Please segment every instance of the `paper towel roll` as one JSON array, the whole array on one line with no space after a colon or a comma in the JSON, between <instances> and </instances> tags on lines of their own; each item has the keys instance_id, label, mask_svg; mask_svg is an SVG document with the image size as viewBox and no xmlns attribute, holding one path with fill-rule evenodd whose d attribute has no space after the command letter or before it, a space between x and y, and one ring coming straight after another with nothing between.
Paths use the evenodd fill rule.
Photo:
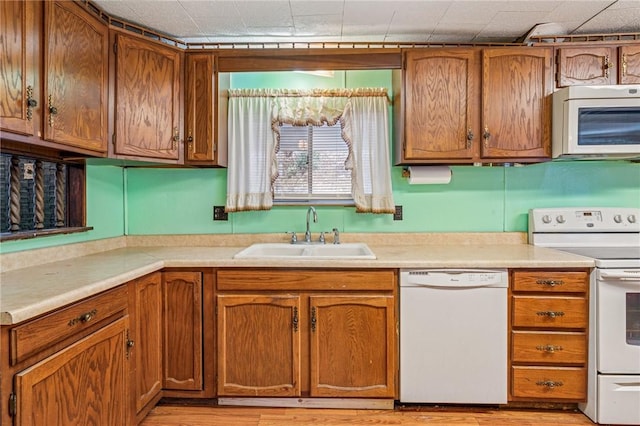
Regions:
<instances>
[{"instance_id":1,"label":"paper towel roll","mask_svg":"<svg viewBox=\"0 0 640 426\"><path fill-rule=\"evenodd\" d=\"M451 180L452 172L449 166L420 166L418 167L408 167L409 175L408 180L409 184L448 184Z\"/></svg>"}]
</instances>

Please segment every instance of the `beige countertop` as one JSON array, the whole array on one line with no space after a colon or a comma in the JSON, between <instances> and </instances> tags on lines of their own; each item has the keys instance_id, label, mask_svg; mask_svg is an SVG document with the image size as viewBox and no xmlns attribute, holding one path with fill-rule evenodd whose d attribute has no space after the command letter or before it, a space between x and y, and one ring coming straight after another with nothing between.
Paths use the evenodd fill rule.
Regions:
<instances>
[{"instance_id":1,"label":"beige countertop","mask_svg":"<svg viewBox=\"0 0 640 426\"><path fill-rule=\"evenodd\" d=\"M369 246L376 255L376 260L258 259L233 259L233 255L246 246L148 246L126 247L6 271L0 274L0 325L16 324L166 267L289 267L334 268L582 268L595 266L593 259L525 244L420 244L388 245L370 241Z\"/></svg>"}]
</instances>

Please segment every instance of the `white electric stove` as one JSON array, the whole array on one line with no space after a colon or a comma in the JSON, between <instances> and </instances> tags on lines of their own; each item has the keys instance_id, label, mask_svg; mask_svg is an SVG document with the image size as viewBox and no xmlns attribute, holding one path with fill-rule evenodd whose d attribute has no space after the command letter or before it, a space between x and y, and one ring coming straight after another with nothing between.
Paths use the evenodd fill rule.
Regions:
<instances>
[{"instance_id":1,"label":"white electric stove","mask_svg":"<svg viewBox=\"0 0 640 426\"><path fill-rule=\"evenodd\" d=\"M596 265L591 275L590 294L588 388L588 398L586 403L580 405L581 410L594 421L601 424L621 424L640 425L640 209L634 208L545 208L529 210L529 244L551 248L593 258Z\"/></svg>"}]
</instances>

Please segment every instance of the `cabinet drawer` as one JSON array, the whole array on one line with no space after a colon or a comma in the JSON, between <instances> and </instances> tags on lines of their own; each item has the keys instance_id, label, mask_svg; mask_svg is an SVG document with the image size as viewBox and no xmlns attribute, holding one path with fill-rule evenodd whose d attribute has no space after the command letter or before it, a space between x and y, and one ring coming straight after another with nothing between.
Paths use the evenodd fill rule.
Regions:
<instances>
[{"instance_id":1,"label":"cabinet drawer","mask_svg":"<svg viewBox=\"0 0 640 426\"><path fill-rule=\"evenodd\" d=\"M584 293L588 290L589 276L585 271L573 272L551 271L514 271L512 276L513 278L513 283L512 287L513 291L529 291L554 293L569 292L577 292Z\"/></svg>"},{"instance_id":2,"label":"cabinet drawer","mask_svg":"<svg viewBox=\"0 0 640 426\"><path fill-rule=\"evenodd\" d=\"M512 368L512 396L520 398L532 398L550 400L565 400L584 401L586 397L586 368L558 367L529 367L519 366Z\"/></svg>"},{"instance_id":3,"label":"cabinet drawer","mask_svg":"<svg viewBox=\"0 0 640 426\"><path fill-rule=\"evenodd\" d=\"M559 363L574 364L584 364L586 361L586 333L580 332L571 333L543 332L514 331L512 334L512 362L532 363L541 364Z\"/></svg>"},{"instance_id":4,"label":"cabinet drawer","mask_svg":"<svg viewBox=\"0 0 640 426\"><path fill-rule=\"evenodd\" d=\"M588 320L587 317L587 302L585 298L581 297L555 297L533 296L522 296L516 295L512 297L512 327L562 328L586 328Z\"/></svg>"},{"instance_id":5,"label":"cabinet drawer","mask_svg":"<svg viewBox=\"0 0 640 426\"><path fill-rule=\"evenodd\" d=\"M53 344L60 342L119 312L124 312L127 308L127 286L124 285L105 293L74 304L10 329L10 360L12 365L22 361Z\"/></svg>"}]
</instances>

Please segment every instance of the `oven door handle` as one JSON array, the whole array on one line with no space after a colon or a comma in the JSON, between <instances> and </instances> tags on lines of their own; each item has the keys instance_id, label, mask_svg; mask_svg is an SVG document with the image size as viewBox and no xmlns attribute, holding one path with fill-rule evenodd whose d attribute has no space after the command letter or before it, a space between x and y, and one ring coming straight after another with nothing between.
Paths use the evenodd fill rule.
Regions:
<instances>
[{"instance_id":1,"label":"oven door handle","mask_svg":"<svg viewBox=\"0 0 640 426\"><path fill-rule=\"evenodd\" d=\"M613 271L607 270L608 271L598 270L599 279L604 280L610 280L633 281L640 281L640 270L634 270L625 270Z\"/></svg>"}]
</instances>

